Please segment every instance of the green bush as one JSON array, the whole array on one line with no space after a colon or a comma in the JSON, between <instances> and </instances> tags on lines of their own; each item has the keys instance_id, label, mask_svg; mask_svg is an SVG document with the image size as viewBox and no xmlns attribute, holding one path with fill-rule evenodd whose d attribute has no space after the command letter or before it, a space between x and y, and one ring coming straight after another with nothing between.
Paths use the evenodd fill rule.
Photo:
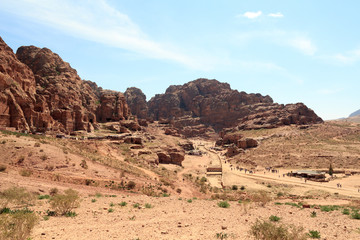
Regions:
<instances>
[{"instance_id":1,"label":"green bush","mask_svg":"<svg viewBox=\"0 0 360 240\"><path fill-rule=\"evenodd\" d=\"M236 185L232 185L232 190L236 191L237 189L238 191L238 186Z\"/></svg>"},{"instance_id":2,"label":"green bush","mask_svg":"<svg viewBox=\"0 0 360 240\"><path fill-rule=\"evenodd\" d=\"M38 198L39 200L46 199L50 199L50 195L39 195Z\"/></svg>"},{"instance_id":3,"label":"green bush","mask_svg":"<svg viewBox=\"0 0 360 240\"><path fill-rule=\"evenodd\" d=\"M350 215L350 210L346 208L344 209L343 209L342 213L345 215Z\"/></svg>"},{"instance_id":4,"label":"green bush","mask_svg":"<svg viewBox=\"0 0 360 240\"><path fill-rule=\"evenodd\" d=\"M127 203L123 201L123 203L122 201L119 205L123 207L127 205Z\"/></svg>"},{"instance_id":5,"label":"green bush","mask_svg":"<svg viewBox=\"0 0 360 240\"><path fill-rule=\"evenodd\" d=\"M326 212L335 211L333 210L338 210L340 207L336 205L323 205L325 206L320 206L320 210Z\"/></svg>"},{"instance_id":6,"label":"green bush","mask_svg":"<svg viewBox=\"0 0 360 240\"><path fill-rule=\"evenodd\" d=\"M254 239L267 240L303 240L307 239L307 235L303 232L303 228L296 227L292 225L276 224L269 221L261 221L257 219L255 223L251 226L250 234L254 236L256 238Z\"/></svg>"},{"instance_id":7,"label":"green bush","mask_svg":"<svg viewBox=\"0 0 360 240\"><path fill-rule=\"evenodd\" d=\"M360 213L356 211L355 211L351 214L351 218L354 219L360 220Z\"/></svg>"},{"instance_id":8,"label":"green bush","mask_svg":"<svg viewBox=\"0 0 360 240\"><path fill-rule=\"evenodd\" d=\"M216 233L216 238L219 239L224 239L228 238L228 234L227 233L219 232L221 233Z\"/></svg>"},{"instance_id":9,"label":"green bush","mask_svg":"<svg viewBox=\"0 0 360 240\"><path fill-rule=\"evenodd\" d=\"M96 199L91 199L92 204L93 203L97 201Z\"/></svg>"},{"instance_id":10,"label":"green bush","mask_svg":"<svg viewBox=\"0 0 360 240\"><path fill-rule=\"evenodd\" d=\"M114 209L113 208L109 208L108 211L110 213L114 212Z\"/></svg>"},{"instance_id":11,"label":"green bush","mask_svg":"<svg viewBox=\"0 0 360 240\"><path fill-rule=\"evenodd\" d=\"M310 230L308 234L309 237L312 238L320 239L321 237L319 232L314 230Z\"/></svg>"},{"instance_id":12,"label":"green bush","mask_svg":"<svg viewBox=\"0 0 360 240\"><path fill-rule=\"evenodd\" d=\"M71 217L72 218L77 216L76 212L72 211L69 211L65 213L66 218L67 217Z\"/></svg>"},{"instance_id":13,"label":"green bush","mask_svg":"<svg viewBox=\"0 0 360 240\"><path fill-rule=\"evenodd\" d=\"M32 230L39 220L37 216L34 212L27 210L20 210L16 211L13 211L9 213L5 214L0 214L0 239L11 239L15 240L20 239L26 239L29 237Z\"/></svg>"},{"instance_id":14,"label":"green bush","mask_svg":"<svg viewBox=\"0 0 360 240\"><path fill-rule=\"evenodd\" d=\"M137 203L133 204L134 209L135 208L137 208L141 205L138 203Z\"/></svg>"},{"instance_id":15,"label":"green bush","mask_svg":"<svg viewBox=\"0 0 360 240\"><path fill-rule=\"evenodd\" d=\"M230 206L230 204L226 201L221 201L220 203L219 201L217 205L222 208L229 208Z\"/></svg>"},{"instance_id":16,"label":"green bush","mask_svg":"<svg viewBox=\"0 0 360 240\"><path fill-rule=\"evenodd\" d=\"M269 218L270 221L275 222L279 221L280 219L281 218L274 215L271 215Z\"/></svg>"},{"instance_id":17,"label":"green bush","mask_svg":"<svg viewBox=\"0 0 360 240\"><path fill-rule=\"evenodd\" d=\"M314 210L313 212L311 212L310 216L313 218L317 216L317 214Z\"/></svg>"},{"instance_id":18,"label":"green bush","mask_svg":"<svg viewBox=\"0 0 360 240\"><path fill-rule=\"evenodd\" d=\"M151 204L147 203L145 204L145 208L152 208L153 206Z\"/></svg>"},{"instance_id":19,"label":"green bush","mask_svg":"<svg viewBox=\"0 0 360 240\"><path fill-rule=\"evenodd\" d=\"M187 201L188 203L192 203L192 199L188 199Z\"/></svg>"},{"instance_id":20,"label":"green bush","mask_svg":"<svg viewBox=\"0 0 360 240\"><path fill-rule=\"evenodd\" d=\"M50 203L51 206L57 214L62 215L64 215L69 212L73 209L79 207L79 195L77 191L71 189L67 189L64 193L66 194L57 194L51 198Z\"/></svg>"}]
</instances>

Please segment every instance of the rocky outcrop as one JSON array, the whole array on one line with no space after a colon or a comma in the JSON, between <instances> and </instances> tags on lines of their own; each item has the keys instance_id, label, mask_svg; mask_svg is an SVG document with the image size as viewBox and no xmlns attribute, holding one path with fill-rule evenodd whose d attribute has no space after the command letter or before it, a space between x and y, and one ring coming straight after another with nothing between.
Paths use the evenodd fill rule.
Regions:
<instances>
[{"instance_id":1,"label":"rocky outcrop","mask_svg":"<svg viewBox=\"0 0 360 240\"><path fill-rule=\"evenodd\" d=\"M227 127L234 127L240 124L247 124L250 116L255 120L259 116L266 117L266 115L275 109L277 118L273 117L269 114L269 118L262 121L258 121L253 126L264 124L264 128L270 126L274 127L287 124L303 124L318 123L323 121L313 111L309 109L303 104L280 105L273 102L271 97L258 94L249 94L231 89L229 84L220 82L216 80L198 79L183 85L171 86L166 90L165 94L159 94L154 97L148 102L149 109L149 113L155 120L164 119L171 119L176 127L182 129L185 125L189 127L202 124L206 126L210 126L216 130L220 130ZM197 121L192 121L188 119L197 119Z\"/></svg>"},{"instance_id":2,"label":"rocky outcrop","mask_svg":"<svg viewBox=\"0 0 360 240\"><path fill-rule=\"evenodd\" d=\"M166 151L157 152L158 160L159 163L169 164L173 164L177 165L182 166L182 161L183 161L185 157L185 153L182 151L177 150L179 149L169 149Z\"/></svg>"},{"instance_id":3,"label":"rocky outcrop","mask_svg":"<svg viewBox=\"0 0 360 240\"><path fill-rule=\"evenodd\" d=\"M69 63L63 61L57 54L46 48L38 48L34 46L27 46L18 48L16 55L18 59L24 63L31 69L35 76L36 84L36 93L46 102L43 107L48 109L52 118L59 123L60 123L64 132L70 132L79 130L92 131L96 122L117 121L128 118L130 114L124 95L119 92L104 90L91 81L83 81L78 75L75 69L72 68Z\"/></svg>"},{"instance_id":4,"label":"rocky outcrop","mask_svg":"<svg viewBox=\"0 0 360 240\"><path fill-rule=\"evenodd\" d=\"M146 119L148 116L148 108L146 100L146 96L144 94L140 89L133 87L129 88L127 88L127 89L124 93L127 103L131 111L131 114L136 116L140 119Z\"/></svg>"},{"instance_id":5,"label":"rocky outcrop","mask_svg":"<svg viewBox=\"0 0 360 240\"><path fill-rule=\"evenodd\" d=\"M83 81L78 75L75 69L71 68L70 64L62 60L57 54L46 48L39 48L32 46L20 47L15 54L0 37L0 127L12 127L19 130L34 131L60 131L68 133L79 130L91 131L98 127L97 122L117 121L128 119L130 115L130 111L125 98L123 94L115 91L104 90L91 81Z\"/></svg>"},{"instance_id":6,"label":"rocky outcrop","mask_svg":"<svg viewBox=\"0 0 360 240\"><path fill-rule=\"evenodd\" d=\"M34 75L30 68L18 60L16 56L13 52L0 37L0 127L11 127L19 130L28 131L36 130L39 131L45 131L52 127L56 127L56 124L50 115L44 98L36 94L36 84Z\"/></svg>"},{"instance_id":7,"label":"rocky outcrop","mask_svg":"<svg viewBox=\"0 0 360 240\"><path fill-rule=\"evenodd\" d=\"M254 113L240 119L238 129L250 129L271 128L278 127L278 126L294 124L298 125L302 125L318 123L322 123L324 121L314 113L314 111L305 106L303 103L299 103L295 104L289 104L285 105L275 104L270 105L259 104L254 106Z\"/></svg>"}]
</instances>

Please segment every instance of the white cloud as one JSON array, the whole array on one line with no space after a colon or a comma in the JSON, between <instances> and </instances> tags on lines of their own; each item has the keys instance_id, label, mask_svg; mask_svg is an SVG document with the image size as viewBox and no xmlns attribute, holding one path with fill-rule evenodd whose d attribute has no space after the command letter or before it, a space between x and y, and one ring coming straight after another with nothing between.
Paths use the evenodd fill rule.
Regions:
<instances>
[{"instance_id":1,"label":"white cloud","mask_svg":"<svg viewBox=\"0 0 360 240\"><path fill-rule=\"evenodd\" d=\"M240 16L245 17L250 19L254 19L260 17L262 15L262 11L258 11L256 12L246 12L243 14L237 16Z\"/></svg>"},{"instance_id":2,"label":"white cloud","mask_svg":"<svg viewBox=\"0 0 360 240\"><path fill-rule=\"evenodd\" d=\"M62 0L18 0L16 1L1 1L1 5L2 10L18 15L26 19L61 31L71 36L134 52L150 58L170 60L187 66L191 68L206 70L211 60L197 59L199 57L190 56L172 46L157 42L153 40L143 32L139 26L130 19L130 17L109 5L106 0L93 1L87 0L80 1Z\"/></svg>"},{"instance_id":3,"label":"white cloud","mask_svg":"<svg viewBox=\"0 0 360 240\"><path fill-rule=\"evenodd\" d=\"M314 55L318 49L315 45L307 35L303 33L297 32L291 32L279 30L274 30L272 31L254 31L242 33L237 35L237 40L243 44L251 43L253 39L262 39L269 43L273 43L282 46L288 46L293 48L301 52L306 55Z\"/></svg>"},{"instance_id":4,"label":"white cloud","mask_svg":"<svg viewBox=\"0 0 360 240\"><path fill-rule=\"evenodd\" d=\"M328 57L323 57L325 58L329 58L341 63L346 64L351 64L360 60L360 49L356 49L356 50L349 51L345 53L342 53L336 54L332 56Z\"/></svg>"},{"instance_id":5,"label":"white cloud","mask_svg":"<svg viewBox=\"0 0 360 240\"><path fill-rule=\"evenodd\" d=\"M299 50L306 55L314 55L317 50L316 46L313 44L311 40L305 37L295 37L293 38L288 40L288 44L293 47Z\"/></svg>"},{"instance_id":6,"label":"white cloud","mask_svg":"<svg viewBox=\"0 0 360 240\"><path fill-rule=\"evenodd\" d=\"M272 13L268 14L269 17L280 18L284 17L284 15L280 12L276 12L278 13Z\"/></svg>"}]
</instances>

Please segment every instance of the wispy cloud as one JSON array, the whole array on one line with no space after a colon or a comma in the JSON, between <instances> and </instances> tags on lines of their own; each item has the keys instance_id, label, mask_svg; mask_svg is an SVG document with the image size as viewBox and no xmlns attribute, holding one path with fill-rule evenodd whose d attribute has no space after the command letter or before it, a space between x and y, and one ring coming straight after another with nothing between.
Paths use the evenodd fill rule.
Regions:
<instances>
[{"instance_id":1,"label":"wispy cloud","mask_svg":"<svg viewBox=\"0 0 360 240\"><path fill-rule=\"evenodd\" d=\"M324 56L321 58L331 60L339 63L346 64L352 64L360 60L360 49L357 49L343 53L339 53L331 56Z\"/></svg>"},{"instance_id":2,"label":"wispy cloud","mask_svg":"<svg viewBox=\"0 0 360 240\"><path fill-rule=\"evenodd\" d=\"M237 40L243 44L251 43L253 39L262 39L265 41L282 46L286 46L291 47L302 53L306 55L313 55L316 53L317 49L316 45L312 41L305 33L295 32L291 32L279 30L275 30L271 31L254 31L243 33L237 34Z\"/></svg>"},{"instance_id":3,"label":"wispy cloud","mask_svg":"<svg viewBox=\"0 0 360 240\"><path fill-rule=\"evenodd\" d=\"M169 60L180 63L189 67L203 70L207 68L206 61L200 61L192 56L186 54L182 51L168 44L156 42L146 35L137 24L133 22L129 16L119 11L108 4L106 0L93 1L87 0L80 1L62 0L19 0L15 1L2 1L1 6L2 10L18 15L26 19L61 31L74 37L83 39L134 52L150 58Z\"/></svg>"},{"instance_id":4,"label":"wispy cloud","mask_svg":"<svg viewBox=\"0 0 360 240\"><path fill-rule=\"evenodd\" d=\"M344 88L336 88L332 89L326 88L322 88L324 89L320 89L316 92L319 94L324 95L330 95L335 94L344 90Z\"/></svg>"},{"instance_id":5,"label":"wispy cloud","mask_svg":"<svg viewBox=\"0 0 360 240\"><path fill-rule=\"evenodd\" d=\"M261 16L262 15L262 11L259 11L255 12L245 12L244 14L240 14L236 16L238 17L244 17L250 19L255 19Z\"/></svg>"},{"instance_id":6,"label":"wispy cloud","mask_svg":"<svg viewBox=\"0 0 360 240\"><path fill-rule=\"evenodd\" d=\"M290 38L287 42L288 44L293 47L299 50L306 55L314 55L317 50L317 48L312 42L309 38L301 36L296 36L298 37Z\"/></svg>"},{"instance_id":7,"label":"wispy cloud","mask_svg":"<svg viewBox=\"0 0 360 240\"><path fill-rule=\"evenodd\" d=\"M275 18L281 18L285 16L280 12L276 12L278 13L271 13L267 15L267 16Z\"/></svg>"}]
</instances>

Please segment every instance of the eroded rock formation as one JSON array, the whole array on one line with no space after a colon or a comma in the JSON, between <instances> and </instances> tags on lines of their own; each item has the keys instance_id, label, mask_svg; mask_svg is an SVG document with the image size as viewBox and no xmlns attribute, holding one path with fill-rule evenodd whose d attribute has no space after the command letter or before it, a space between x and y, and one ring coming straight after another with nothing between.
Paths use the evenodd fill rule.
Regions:
<instances>
[{"instance_id":1,"label":"eroded rock formation","mask_svg":"<svg viewBox=\"0 0 360 240\"><path fill-rule=\"evenodd\" d=\"M133 87L129 88L128 87L124 94L127 102L131 111L132 115L136 116L140 119L146 119L148 116L148 108L146 100L146 96L144 94L140 89Z\"/></svg>"},{"instance_id":2,"label":"eroded rock formation","mask_svg":"<svg viewBox=\"0 0 360 240\"><path fill-rule=\"evenodd\" d=\"M240 124L246 128L258 128L259 126L268 127L274 127L289 124L302 124L319 123L323 121L313 111L309 109L303 104L299 104L281 105L274 103L271 97L258 94L249 94L231 89L229 84L220 82L216 80L198 79L182 85L170 86L164 94L158 94L148 102L149 110L150 115L156 120L163 119L173 120L173 125L180 129L187 127L204 125L205 127L210 126L216 130L220 130L227 127L234 127ZM254 120L254 122L249 121Z\"/></svg>"},{"instance_id":3,"label":"eroded rock formation","mask_svg":"<svg viewBox=\"0 0 360 240\"><path fill-rule=\"evenodd\" d=\"M130 115L130 111L123 94L115 91L104 90L91 81L83 81L69 63L63 61L57 54L46 48L39 48L32 46L20 47L15 54L0 37L0 127L12 127L19 130L36 131L46 131L50 130L55 131L70 132L79 130L92 131L96 125L97 122L116 121L128 119Z\"/></svg>"}]
</instances>

